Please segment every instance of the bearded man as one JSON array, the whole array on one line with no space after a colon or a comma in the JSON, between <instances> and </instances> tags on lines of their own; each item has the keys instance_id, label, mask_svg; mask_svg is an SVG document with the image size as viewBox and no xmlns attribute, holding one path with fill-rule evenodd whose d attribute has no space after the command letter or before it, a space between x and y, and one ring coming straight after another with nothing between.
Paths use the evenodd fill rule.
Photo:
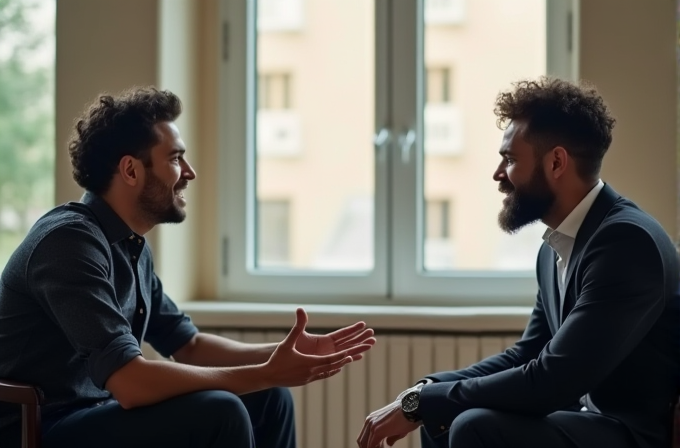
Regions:
<instances>
[{"instance_id":1,"label":"bearded man","mask_svg":"<svg viewBox=\"0 0 680 448\"><path fill-rule=\"evenodd\" d=\"M492 176L505 196L498 225L510 234L538 220L547 226L537 260L538 291L535 306L523 336L513 347L462 370L433 373L399 395L395 401L369 415L357 440L360 448L374 448L391 444L420 427L423 448L646 448L670 446L672 409L678 395L680 376L680 303L678 294L679 264L675 247L658 222L599 178L602 160L612 141L613 117L595 88L546 77L535 81L522 81L497 98L495 112L504 133L499 153L502 160Z\"/></svg>"},{"instance_id":2,"label":"bearded man","mask_svg":"<svg viewBox=\"0 0 680 448\"><path fill-rule=\"evenodd\" d=\"M87 191L81 200L58 206L39 219L6 265L0 280L0 378L39 386L45 397L42 413L43 448L187 447L296 448L292 395L287 389L335 375L348 363L359 359L374 344L373 331L362 322L321 336L306 333L307 314L298 308L295 326L280 344L247 344L200 332L168 297L154 271L151 251L143 236L158 224L183 222L187 200L182 193L197 176L187 160L187 150L175 122L181 112L181 101L172 92L140 87L115 96L102 95L78 118L69 148L75 181ZM0 407L0 446L19 447L21 409L6 404ZM175 362L146 360L139 346L144 340Z\"/></svg>"}]
</instances>

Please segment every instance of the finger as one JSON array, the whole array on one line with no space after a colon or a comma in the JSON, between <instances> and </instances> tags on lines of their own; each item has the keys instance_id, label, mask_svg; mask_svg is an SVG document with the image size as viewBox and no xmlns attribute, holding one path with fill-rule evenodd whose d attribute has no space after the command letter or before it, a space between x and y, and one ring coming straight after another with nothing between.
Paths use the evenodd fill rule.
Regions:
<instances>
[{"instance_id":1,"label":"finger","mask_svg":"<svg viewBox=\"0 0 680 448\"><path fill-rule=\"evenodd\" d=\"M365 335L363 334L354 338L340 343L336 343L336 351L344 350L355 345L362 344L367 344L374 345L376 342L376 338L372 337L371 333Z\"/></svg>"},{"instance_id":2,"label":"finger","mask_svg":"<svg viewBox=\"0 0 680 448\"><path fill-rule=\"evenodd\" d=\"M325 372L333 370L340 369L353 361L352 357L348 356L339 361L315 367L311 369L311 373L315 374L319 374Z\"/></svg>"},{"instance_id":3,"label":"finger","mask_svg":"<svg viewBox=\"0 0 680 448\"><path fill-rule=\"evenodd\" d=\"M336 342L351 336L363 330L366 326L366 322L358 322L350 326L339 329L327 334L327 336L331 337Z\"/></svg>"},{"instance_id":4,"label":"finger","mask_svg":"<svg viewBox=\"0 0 680 448\"><path fill-rule=\"evenodd\" d=\"M406 434L402 434L388 437L386 440L386 444L390 447L394 445L397 441L403 439L408 434L404 433Z\"/></svg>"},{"instance_id":5,"label":"finger","mask_svg":"<svg viewBox=\"0 0 680 448\"><path fill-rule=\"evenodd\" d=\"M367 448L366 443L368 439L368 435L371 433L372 420L369 416L365 421L361 431L357 439L357 445L361 448Z\"/></svg>"},{"instance_id":6,"label":"finger","mask_svg":"<svg viewBox=\"0 0 680 448\"><path fill-rule=\"evenodd\" d=\"M331 370L323 372L322 372L311 377L310 382L312 382L329 378L336 375L342 371L343 370L339 368L337 369Z\"/></svg>"},{"instance_id":7,"label":"finger","mask_svg":"<svg viewBox=\"0 0 680 448\"><path fill-rule=\"evenodd\" d=\"M306 326L308 321L308 317L306 313L301 307L296 310L296 320L294 325L289 333L286 337L281 344L291 348L295 346L297 340L304 330Z\"/></svg>"},{"instance_id":8,"label":"finger","mask_svg":"<svg viewBox=\"0 0 680 448\"><path fill-rule=\"evenodd\" d=\"M341 360L348 356L352 357L360 353L362 353L368 350L373 346L366 344L364 345L359 345L351 348L347 350L327 355L301 355L305 358L313 365L319 366L336 362Z\"/></svg>"},{"instance_id":9,"label":"finger","mask_svg":"<svg viewBox=\"0 0 680 448\"><path fill-rule=\"evenodd\" d=\"M342 336L342 337L333 338L336 345L345 343L350 340L354 340L362 337L366 338L374 335L374 330L370 328L365 328L360 328L353 332Z\"/></svg>"}]
</instances>

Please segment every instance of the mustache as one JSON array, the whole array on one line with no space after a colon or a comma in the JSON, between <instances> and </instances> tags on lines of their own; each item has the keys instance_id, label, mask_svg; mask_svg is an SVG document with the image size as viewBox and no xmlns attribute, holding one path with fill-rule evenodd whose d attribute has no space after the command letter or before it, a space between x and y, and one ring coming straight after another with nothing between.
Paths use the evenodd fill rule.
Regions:
<instances>
[{"instance_id":1,"label":"mustache","mask_svg":"<svg viewBox=\"0 0 680 448\"><path fill-rule=\"evenodd\" d=\"M188 181L186 180L184 180L177 184L175 191L180 191L186 189L188 186Z\"/></svg>"},{"instance_id":2,"label":"mustache","mask_svg":"<svg viewBox=\"0 0 680 448\"><path fill-rule=\"evenodd\" d=\"M499 182L498 187L498 191L505 194L509 194L515 191L515 189L513 185L509 182Z\"/></svg>"}]
</instances>

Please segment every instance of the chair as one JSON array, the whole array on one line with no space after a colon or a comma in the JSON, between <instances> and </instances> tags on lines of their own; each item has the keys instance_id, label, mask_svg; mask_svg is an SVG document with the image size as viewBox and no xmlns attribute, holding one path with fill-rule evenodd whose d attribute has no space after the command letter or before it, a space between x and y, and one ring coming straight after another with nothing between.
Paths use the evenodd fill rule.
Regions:
<instances>
[{"instance_id":1,"label":"chair","mask_svg":"<svg viewBox=\"0 0 680 448\"><path fill-rule=\"evenodd\" d=\"M20 404L22 408L22 419L21 448L39 448L41 443L41 418L40 407L44 399L42 391L38 388L25 384L8 381L0 379L0 402Z\"/></svg>"}]
</instances>

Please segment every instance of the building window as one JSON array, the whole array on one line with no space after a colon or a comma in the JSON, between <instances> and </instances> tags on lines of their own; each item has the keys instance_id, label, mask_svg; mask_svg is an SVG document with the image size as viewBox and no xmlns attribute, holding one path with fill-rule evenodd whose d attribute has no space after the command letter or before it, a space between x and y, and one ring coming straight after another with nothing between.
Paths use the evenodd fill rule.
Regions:
<instances>
[{"instance_id":1,"label":"building window","mask_svg":"<svg viewBox=\"0 0 680 448\"><path fill-rule=\"evenodd\" d=\"M291 109L291 75L287 73L270 73L266 74L260 74L258 78L258 103L259 109L270 110L274 110Z\"/></svg>"},{"instance_id":2,"label":"building window","mask_svg":"<svg viewBox=\"0 0 680 448\"><path fill-rule=\"evenodd\" d=\"M426 230L425 237L428 239L448 239L450 234L450 225L449 206L450 204L448 200L426 200L425 225Z\"/></svg>"},{"instance_id":3,"label":"building window","mask_svg":"<svg viewBox=\"0 0 680 448\"><path fill-rule=\"evenodd\" d=\"M291 226L290 205L288 200L259 200L258 228L258 266L263 268L274 267L286 267L290 262L290 236Z\"/></svg>"},{"instance_id":4,"label":"building window","mask_svg":"<svg viewBox=\"0 0 680 448\"><path fill-rule=\"evenodd\" d=\"M444 104L452 102L451 93L451 70L448 68L436 67L438 68L430 68L426 69L425 85L426 97L426 104Z\"/></svg>"},{"instance_id":5,"label":"building window","mask_svg":"<svg viewBox=\"0 0 680 448\"><path fill-rule=\"evenodd\" d=\"M431 25L457 25L463 23L465 19L466 9L465 0L425 0L425 8L424 15L426 24Z\"/></svg>"},{"instance_id":6,"label":"building window","mask_svg":"<svg viewBox=\"0 0 680 448\"><path fill-rule=\"evenodd\" d=\"M298 156L301 150L300 119L298 113L293 109L292 90L292 76L288 73L261 73L258 77L258 106L257 141L258 153L262 155L280 157Z\"/></svg>"},{"instance_id":7,"label":"building window","mask_svg":"<svg viewBox=\"0 0 680 448\"><path fill-rule=\"evenodd\" d=\"M303 28L304 20L304 0L257 0L258 16L258 31L263 32L284 32L299 31Z\"/></svg>"}]
</instances>

